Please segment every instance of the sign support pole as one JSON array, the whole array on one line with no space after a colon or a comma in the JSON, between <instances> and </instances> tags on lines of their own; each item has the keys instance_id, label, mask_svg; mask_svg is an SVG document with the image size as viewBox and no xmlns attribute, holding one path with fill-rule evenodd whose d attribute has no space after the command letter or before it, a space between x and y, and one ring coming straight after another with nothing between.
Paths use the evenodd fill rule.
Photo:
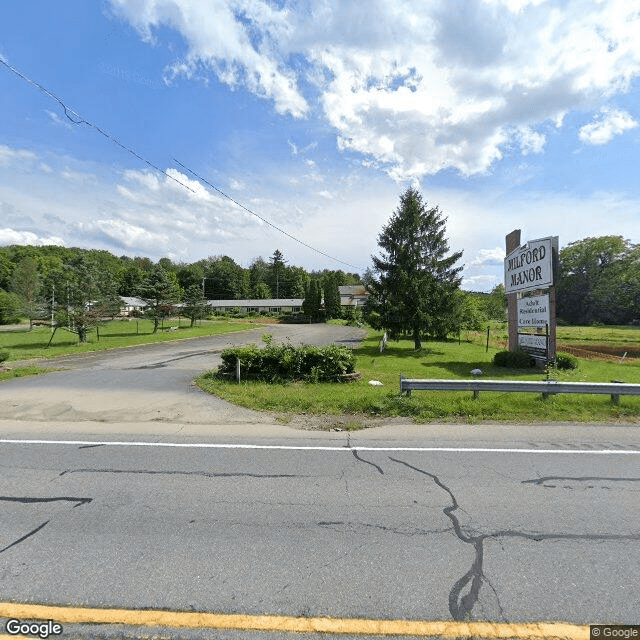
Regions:
<instances>
[{"instance_id":1,"label":"sign support pole","mask_svg":"<svg viewBox=\"0 0 640 640\"><path fill-rule=\"evenodd\" d=\"M509 350L514 351L518 344L518 330L517 307L517 293L507 294L508 328L509 326ZM521 229L516 229L510 233L505 237L506 247L506 255L508 255L520 247L521 239Z\"/></svg>"},{"instance_id":2,"label":"sign support pole","mask_svg":"<svg viewBox=\"0 0 640 640\"><path fill-rule=\"evenodd\" d=\"M549 327L548 350L548 359L556 360L556 335L557 331L556 310L556 284L558 280L559 262L559 250L558 237L552 238L552 254L553 284L549 289L550 326Z\"/></svg>"}]
</instances>

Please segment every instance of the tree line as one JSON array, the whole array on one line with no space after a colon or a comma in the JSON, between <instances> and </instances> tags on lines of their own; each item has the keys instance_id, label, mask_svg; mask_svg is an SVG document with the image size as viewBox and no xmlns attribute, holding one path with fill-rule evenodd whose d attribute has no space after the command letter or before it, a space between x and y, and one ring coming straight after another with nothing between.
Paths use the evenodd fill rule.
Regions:
<instances>
[{"instance_id":1,"label":"tree line","mask_svg":"<svg viewBox=\"0 0 640 640\"><path fill-rule=\"evenodd\" d=\"M162 258L156 263L145 257L115 256L108 251L52 246L11 246L0 247L0 324L9 324L25 316L32 322L43 318L74 329L82 340L86 339L86 330L101 317L111 317L117 314L122 304L121 296L142 298L147 304L146 315L153 319L156 330L159 321L171 312L175 303L183 303L182 312L193 321L204 314L207 300L226 299L230 300L285 298L309 299L312 292L329 301L328 317L335 317L335 298L340 308L339 285L360 283L359 274L328 270L307 272L304 268L289 265L281 252L277 249L268 260L258 257L246 269L227 256L214 256L192 263L176 263L168 258Z\"/></svg>"},{"instance_id":2,"label":"tree line","mask_svg":"<svg viewBox=\"0 0 640 640\"><path fill-rule=\"evenodd\" d=\"M465 330L482 330L489 319L505 320L506 299L503 285L497 285L489 295L461 291L461 268L458 264L463 252L450 253L446 233L446 219L437 206L427 206L419 192L410 187L401 195L400 204L377 238L381 253L372 257L373 267L362 275L328 270L307 272L304 268L290 265L278 249L266 260L259 256L245 269L228 256L214 256L192 263L176 263L165 257L156 263L145 257L115 256L107 251L51 246L0 246L0 324L8 324L26 316L31 322L46 317L55 324L71 327L84 341L88 328L102 318L116 315L122 303L120 296L140 297L147 303L146 315L154 320L154 327L173 310L173 304L182 303L181 313L193 322L207 311L206 300L225 299L303 299L302 312L316 319L342 316L338 286L365 283L370 294L365 316L372 327L386 330L392 338L410 335L418 349L422 339L439 338ZM573 324L628 324L640 322L640 247L616 235L575 241L560 251L557 284L557 315L560 321Z\"/></svg>"}]
</instances>

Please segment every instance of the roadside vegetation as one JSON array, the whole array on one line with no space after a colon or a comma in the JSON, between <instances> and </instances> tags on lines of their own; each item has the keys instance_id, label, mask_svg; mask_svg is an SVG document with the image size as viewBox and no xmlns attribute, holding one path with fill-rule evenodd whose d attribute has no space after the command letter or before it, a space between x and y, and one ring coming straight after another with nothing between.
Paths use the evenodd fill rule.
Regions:
<instances>
[{"instance_id":1,"label":"roadside vegetation","mask_svg":"<svg viewBox=\"0 0 640 640\"><path fill-rule=\"evenodd\" d=\"M415 351L413 339L388 343L384 352L380 353L381 333L372 331L360 347L354 350L357 371L362 375L362 380L346 383L279 382L243 381L239 383L218 378L214 372L205 373L196 380L202 389L243 407L280 413L284 422L292 413L347 415L359 422L372 417L408 417L418 422L441 421L462 421L471 423L484 420L532 422L543 421L571 421L582 422L615 421L637 422L640 415L640 397L621 396L620 405L614 405L608 396L582 395L560 395L542 399L539 394L484 392L475 400L470 392L414 392L411 397L399 395L399 379L401 374L411 378L463 379L472 377L471 369L481 368L483 379L539 380L549 378L558 380L606 382L617 380L640 384L640 360L632 359L619 362L578 359L578 368L573 370L512 369L493 365L493 357L499 349L463 340L429 341L422 350ZM640 330L635 328L635 344L640 344ZM369 385L372 380L381 382L382 386Z\"/></svg>"}]
</instances>

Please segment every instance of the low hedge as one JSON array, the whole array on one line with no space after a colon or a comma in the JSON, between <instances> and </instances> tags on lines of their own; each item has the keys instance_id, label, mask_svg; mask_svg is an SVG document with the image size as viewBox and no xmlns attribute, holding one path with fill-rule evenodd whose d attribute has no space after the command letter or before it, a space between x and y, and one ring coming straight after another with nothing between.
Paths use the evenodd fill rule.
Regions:
<instances>
[{"instance_id":1,"label":"low hedge","mask_svg":"<svg viewBox=\"0 0 640 640\"><path fill-rule=\"evenodd\" d=\"M315 382L339 380L342 375L355 372L356 359L351 349L345 346L329 345L321 347L306 345L295 347L289 344L281 345L268 344L265 348L261 349L254 345L226 349L221 353L222 363L217 372L220 377L234 376L236 371L236 358L240 359L241 379L254 379L272 382L294 380Z\"/></svg>"},{"instance_id":2,"label":"low hedge","mask_svg":"<svg viewBox=\"0 0 640 640\"><path fill-rule=\"evenodd\" d=\"M519 347L512 351L501 351L495 354L493 361L494 365L503 367L516 368L530 368L535 366L535 359L529 354Z\"/></svg>"}]
</instances>

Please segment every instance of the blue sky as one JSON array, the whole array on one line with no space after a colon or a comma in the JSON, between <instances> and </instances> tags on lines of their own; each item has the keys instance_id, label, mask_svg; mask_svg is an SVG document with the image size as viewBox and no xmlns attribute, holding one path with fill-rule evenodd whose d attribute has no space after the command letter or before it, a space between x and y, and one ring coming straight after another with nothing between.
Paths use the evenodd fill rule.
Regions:
<instances>
[{"instance_id":1,"label":"blue sky","mask_svg":"<svg viewBox=\"0 0 640 640\"><path fill-rule=\"evenodd\" d=\"M51 92L91 125L73 123L57 101L0 64L0 244L60 244L190 262L209 256L229 255L244 266L279 249L290 263L310 269L336 268L363 273L377 249L377 237L409 184L445 213L451 250L464 250L464 288L488 291L503 278L504 235L520 227L523 241L558 234L561 247L585 237L614 234L640 243L640 103L640 4L634 0L448 0L424 2L413 0L215 0L67 0L0 3L0 59ZM195 179L176 160L275 225L323 253L315 252L270 227ZM100 133L97 126L163 172L157 171Z\"/></svg>"}]
</instances>

